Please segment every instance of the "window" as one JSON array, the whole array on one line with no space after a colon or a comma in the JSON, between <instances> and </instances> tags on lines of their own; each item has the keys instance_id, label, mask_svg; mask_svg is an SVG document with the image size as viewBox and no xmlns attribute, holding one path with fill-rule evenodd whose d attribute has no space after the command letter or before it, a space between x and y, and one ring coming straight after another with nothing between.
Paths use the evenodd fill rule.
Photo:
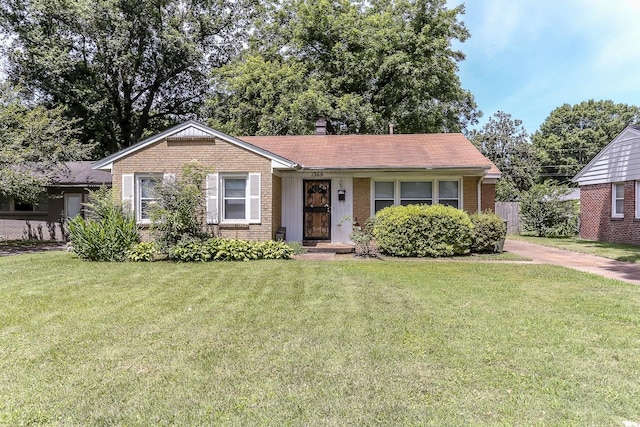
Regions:
<instances>
[{"instance_id":1,"label":"window","mask_svg":"<svg viewBox=\"0 0 640 427\"><path fill-rule=\"evenodd\" d=\"M395 198L394 193L395 195L394 188L395 182L375 182L374 187L374 212L377 212L386 207L394 205Z\"/></svg>"},{"instance_id":2,"label":"window","mask_svg":"<svg viewBox=\"0 0 640 427\"><path fill-rule=\"evenodd\" d=\"M624 191L625 183L614 183L612 186L612 217L619 218L624 218Z\"/></svg>"},{"instance_id":3,"label":"window","mask_svg":"<svg viewBox=\"0 0 640 427\"><path fill-rule=\"evenodd\" d=\"M246 208L247 206L247 179L243 177L223 177L222 193L223 201L222 218L229 221L246 220L247 216Z\"/></svg>"},{"instance_id":4,"label":"window","mask_svg":"<svg viewBox=\"0 0 640 427\"><path fill-rule=\"evenodd\" d=\"M432 182L400 182L400 205L421 204L432 204L433 199L432 190Z\"/></svg>"},{"instance_id":5,"label":"window","mask_svg":"<svg viewBox=\"0 0 640 427\"><path fill-rule=\"evenodd\" d=\"M442 204L460 208L460 186L458 180L438 181L408 181L396 180L394 181L375 181L373 189L373 209L375 213L388 206L398 205L425 204ZM437 194L433 194L435 189L437 189Z\"/></svg>"},{"instance_id":6,"label":"window","mask_svg":"<svg viewBox=\"0 0 640 427\"><path fill-rule=\"evenodd\" d=\"M439 181L438 200L440 204L451 206L458 208L459 206L459 181Z\"/></svg>"},{"instance_id":7,"label":"window","mask_svg":"<svg viewBox=\"0 0 640 427\"><path fill-rule=\"evenodd\" d=\"M206 201L207 223L212 224L222 223L257 224L261 222L261 177L260 173L222 174L213 173L208 175L206 179Z\"/></svg>"},{"instance_id":8,"label":"window","mask_svg":"<svg viewBox=\"0 0 640 427\"><path fill-rule=\"evenodd\" d=\"M150 222L150 215L149 208L155 201L154 188L156 183L162 177L159 175L150 174L146 175L136 175L136 218L138 222L146 223Z\"/></svg>"},{"instance_id":9,"label":"window","mask_svg":"<svg viewBox=\"0 0 640 427\"><path fill-rule=\"evenodd\" d=\"M635 194L636 209L635 210L635 217L640 220L640 181L636 181Z\"/></svg>"},{"instance_id":10,"label":"window","mask_svg":"<svg viewBox=\"0 0 640 427\"><path fill-rule=\"evenodd\" d=\"M48 208L48 196L46 192L43 192L40 196L39 200L36 204L26 203L16 200L12 198L0 198L0 211L9 212L25 212L46 213Z\"/></svg>"},{"instance_id":11,"label":"window","mask_svg":"<svg viewBox=\"0 0 640 427\"><path fill-rule=\"evenodd\" d=\"M12 200L8 198L0 197L0 211L11 211L12 209Z\"/></svg>"}]
</instances>

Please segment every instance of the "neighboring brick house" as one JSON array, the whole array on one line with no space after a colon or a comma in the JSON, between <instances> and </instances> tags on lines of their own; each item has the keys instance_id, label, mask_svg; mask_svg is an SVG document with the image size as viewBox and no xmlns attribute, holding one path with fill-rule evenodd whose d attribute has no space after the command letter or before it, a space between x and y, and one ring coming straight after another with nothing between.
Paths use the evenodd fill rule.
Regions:
<instances>
[{"instance_id":1,"label":"neighboring brick house","mask_svg":"<svg viewBox=\"0 0 640 427\"><path fill-rule=\"evenodd\" d=\"M68 162L61 166L60 170L53 179L53 184L43 189L40 203L34 205L22 203L16 200L8 198L0 198L0 240L11 240L25 238L47 240L65 240L64 223L67 219L83 213L82 204L87 201L88 190L94 190L104 185L111 186L111 174L103 171L91 169L93 162L87 161L78 162Z\"/></svg>"},{"instance_id":2,"label":"neighboring brick house","mask_svg":"<svg viewBox=\"0 0 640 427\"><path fill-rule=\"evenodd\" d=\"M348 243L352 225L340 221L348 215L360 223L385 206L410 203L447 204L472 212L495 208L495 182L500 176L500 171L461 134L381 135L326 135L321 122L316 135L233 137L193 121L188 121L96 162L94 168L112 172L114 192L129 204L140 224L150 222L145 207L154 200L152 188L157 179L177 177L185 163L195 161L214 170L206 178L207 220L215 235L261 240L273 239L280 230L285 229L287 241Z\"/></svg>"},{"instance_id":3,"label":"neighboring brick house","mask_svg":"<svg viewBox=\"0 0 640 427\"><path fill-rule=\"evenodd\" d=\"M640 245L640 127L628 126L615 138L581 171L572 179L580 185L580 237L593 240Z\"/></svg>"}]
</instances>

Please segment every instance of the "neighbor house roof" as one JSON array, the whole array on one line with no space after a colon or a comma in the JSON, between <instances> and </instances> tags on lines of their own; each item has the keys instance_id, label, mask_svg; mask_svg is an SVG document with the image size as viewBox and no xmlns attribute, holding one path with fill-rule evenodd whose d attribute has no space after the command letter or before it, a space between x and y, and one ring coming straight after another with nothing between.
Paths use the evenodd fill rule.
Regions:
<instances>
[{"instance_id":1,"label":"neighbor house roof","mask_svg":"<svg viewBox=\"0 0 640 427\"><path fill-rule=\"evenodd\" d=\"M65 162L59 171L53 179L54 184L57 186L95 186L106 185L110 186L112 181L112 175L108 172L100 170L96 170L92 169L93 161L75 161L71 162Z\"/></svg>"},{"instance_id":2,"label":"neighbor house roof","mask_svg":"<svg viewBox=\"0 0 640 427\"><path fill-rule=\"evenodd\" d=\"M572 180L580 185L605 184L603 183L621 182L631 180L640 180L640 127L634 126L628 126L595 156Z\"/></svg>"},{"instance_id":3,"label":"neighbor house roof","mask_svg":"<svg viewBox=\"0 0 640 427\"><path fill-rule=\"evenodd\" d=\"M375 135L315 135L293 136L256 136L240 137L245 141L286 158L293 160L304 168L333 169L440 169L447 168L456 169L477 168L489 170L489 174L499 175L500 172L494 164L477 150L461 133L441 133L439 134L397 134Z\"/></svg>"}]
</instances>

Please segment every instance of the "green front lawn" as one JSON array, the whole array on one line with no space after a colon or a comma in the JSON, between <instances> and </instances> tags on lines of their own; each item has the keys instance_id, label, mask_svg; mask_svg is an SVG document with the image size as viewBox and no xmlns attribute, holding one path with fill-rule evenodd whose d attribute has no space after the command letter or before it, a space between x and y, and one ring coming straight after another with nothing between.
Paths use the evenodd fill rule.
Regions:
<instances>
[{"instance_id":1,"label":"green front lawn","mask_svg":"<svg viewBox=\"0 0 640 427\"><path fill-rule=\"evenodd\" d=\"M640 422L640 288L558 267L502 263L388 261L372 260L330 262L294 261L188 264L85 263L64 252L0 257L0 425L471 425L621 425L625 421Z\"/></svg>"},{"instance_id":2,"label":"green front lawn","mask_svg":"<svg viewBox=\"0 0 640 427\"><path fill-rule=\"evenodd\" d=\"M549 246L576 252L580 252L599 256L620 261L640 264L640 246L594 241L581 239L577 237L565 238L549 238L524 235L509 235L508 238L525 241L542 245Z\"/></svg>"}]
</instances>

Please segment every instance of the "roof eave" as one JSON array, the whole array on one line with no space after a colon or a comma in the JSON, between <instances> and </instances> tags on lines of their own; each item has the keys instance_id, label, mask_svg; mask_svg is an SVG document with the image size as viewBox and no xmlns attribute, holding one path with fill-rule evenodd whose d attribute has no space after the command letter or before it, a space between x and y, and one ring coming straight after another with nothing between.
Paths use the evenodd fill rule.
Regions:
<instances>
[{"instance_id":1,"label":"roof eave","mask_svg":"<svg viewBox=\"0 0 640 427\"><path fill-rule=\"evenodd\" d=\"M114 162L126 156L155 143L163 140L191 126L214 137L244 148L278 163L285 165L291 168L295 168L297 164L289 159L280 156L269 151L242 140L223 133L193 120L189 120L181 124L172 127L156 135L141 141L129 147L112 154L96 162L91 169L112 171Z\"/></svg>"}]
</instances>

